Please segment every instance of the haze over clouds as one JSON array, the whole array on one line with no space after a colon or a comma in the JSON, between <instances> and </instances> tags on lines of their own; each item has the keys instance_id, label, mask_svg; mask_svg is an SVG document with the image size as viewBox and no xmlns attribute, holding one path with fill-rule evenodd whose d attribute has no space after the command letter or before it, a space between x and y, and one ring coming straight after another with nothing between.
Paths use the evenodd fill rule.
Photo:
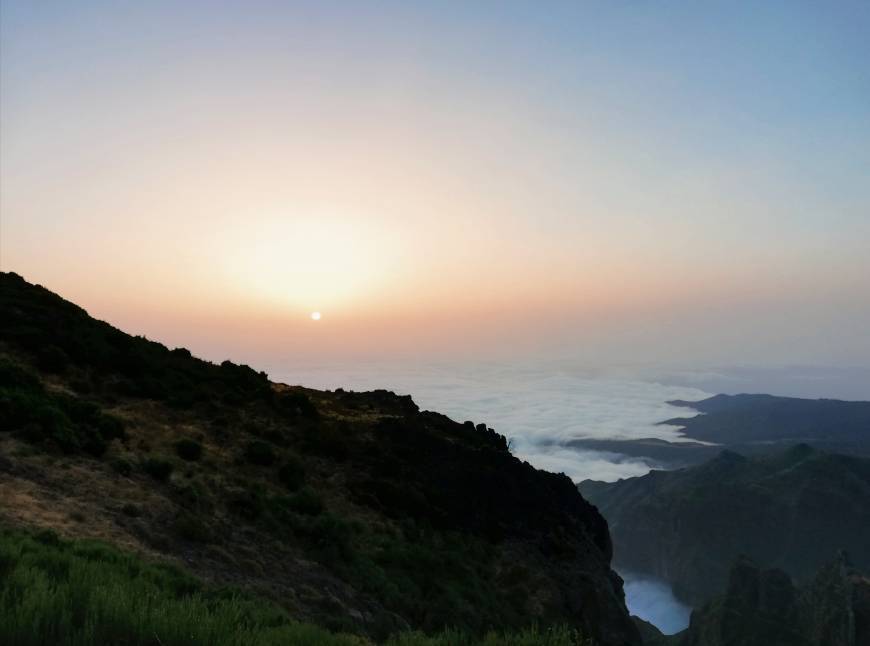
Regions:
<instances>
[{"instance_id":1,"label":"haze over clouds","mask_svg":"<svg viewBox=\"0 0 870 646\"><path fill-rule=\"evenodd\" d=\"M578 2L458 3L227 3L215 12L211 3L7 2L2 2L0 265L52 288L119 326L216 359L228 356L257 365L279 352L293 360L474 357L567 357L598 366L621 362L870 366L870 182L870 53L867 2L690 3Z\"/></svg>"}]
</instances>

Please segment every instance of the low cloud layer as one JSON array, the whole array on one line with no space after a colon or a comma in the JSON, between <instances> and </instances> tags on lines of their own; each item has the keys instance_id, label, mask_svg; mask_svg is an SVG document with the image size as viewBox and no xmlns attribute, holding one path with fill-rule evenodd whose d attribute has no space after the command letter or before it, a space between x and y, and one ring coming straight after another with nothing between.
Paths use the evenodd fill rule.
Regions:
<instances>
[{"instance_id":1,"label":"low cloud layer","mask_svg":"<svg viewBox=\"0 0 870 646\"><path fill-rule=\"evenodd\" d=\"M564 443L578 438L625 439L652 437L673 441L682 438L679 427L655 424L668 418L694 415L692 411L671 406L664 402L673 399L702 399L710 394L693 387L664 385L633 378L594 373L554 364L516 365L481 363L452 366L355 365L306 367L271 371L274 379L316 387L364 390L384 388L411 395L421 408L441 412L458 421L484 422L511 440L513 453L539 468L565 473L576 481L589 478L610 481L646 473L655 465L640 459L609 453L567 448Z\"/></svg>"}]
</instances>

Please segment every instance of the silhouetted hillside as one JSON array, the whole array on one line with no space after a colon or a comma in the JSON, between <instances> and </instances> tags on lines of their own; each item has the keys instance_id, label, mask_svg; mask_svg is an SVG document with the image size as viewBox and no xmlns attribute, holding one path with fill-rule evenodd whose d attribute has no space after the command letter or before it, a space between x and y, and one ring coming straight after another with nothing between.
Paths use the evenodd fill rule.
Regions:
<instances>
[{"instance_id":1,"label":"silhouetted hillside","mask_svg":"<svg viewBox=\"0 0 870 646\"><path fill-rule=\"evenodd\" d=\"M606 522L565 476L538 471L510 455L504 438L484 425L460 424L436 413L419 411L411 399L388 392L326 392L271 383L264 373L227 361L217 365L196 359L186 351L122 333L47 290L8 273L0 276L0 521L8 526L52 529L68 537L98 538L146 557L182 565L210 584L230 585L271 598L294 617L329 627L378 637L412 627L434 632L450 625L478 634L490 629L516 629L533 624L575 626L603 645L638 644L639 636L624 607L621 581L610 569L611 545Z\"/></svg>"}]
</instances>

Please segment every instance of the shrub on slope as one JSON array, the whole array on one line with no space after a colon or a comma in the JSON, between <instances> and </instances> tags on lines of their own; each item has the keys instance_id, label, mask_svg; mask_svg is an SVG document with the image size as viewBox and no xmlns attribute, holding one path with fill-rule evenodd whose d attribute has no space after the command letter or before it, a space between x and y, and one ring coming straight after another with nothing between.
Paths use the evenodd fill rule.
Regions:
<instances>
[{"instance_id":1,"label":"shrub on slope","mask_svg":"<svg viewBox=\"0 0 870 646\"><path fill-rule=\"evenodd\" d=\"M273 603L228 590L209 588L178 568L163 564L154 564L94 541L65 541L49 530L32 535L0 529L0 641L11 646L82 646L95 644L137 646L265 646L293 644L300 646L364 646L370 642L360 637L332 632L290 618ZM513 635L489 634L480 641L453 630L431 638L417 633L406 633L391 638L388 646L455 646L477 644L488 646L570 646L582 643L576 631L561 628L548 631L529 630Z\"/></svg>"}]
</instances>

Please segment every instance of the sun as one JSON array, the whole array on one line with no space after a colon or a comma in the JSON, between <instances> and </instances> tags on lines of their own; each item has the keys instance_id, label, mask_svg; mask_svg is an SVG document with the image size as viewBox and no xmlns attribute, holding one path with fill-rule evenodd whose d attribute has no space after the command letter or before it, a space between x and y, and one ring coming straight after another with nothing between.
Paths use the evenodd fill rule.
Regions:
<instances>
[{"instance_id":1,"label":"sun","mask_svg":"<svg viewBox=\"0 0 870 646\"><path fill-rule=\"evenodd\" d=\"M310 313L310 318L315 321L319 321L321 318L321 314L319 311L315 311Z\"/></svg>"}]
</instances>

